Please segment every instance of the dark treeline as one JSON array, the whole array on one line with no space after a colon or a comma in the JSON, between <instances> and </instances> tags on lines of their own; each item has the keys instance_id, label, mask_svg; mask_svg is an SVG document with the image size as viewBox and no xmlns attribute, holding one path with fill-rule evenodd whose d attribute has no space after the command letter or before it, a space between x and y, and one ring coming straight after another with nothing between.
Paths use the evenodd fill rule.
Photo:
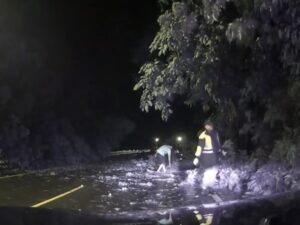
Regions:
<instances>
[{"instance_id":1,"label":"dark treeline","mask_svg":"<svg viewBox=\"0 0 300 225\"><path fill-rule=\"evenodd\" d=\"M140 71L142 76L134 89L142 89L141 104L142 110L147 111L152 107L162 112L162 118L166 120L173 113L172 106L180 100L190 106L200 106L217 124L224 139L232 139L237 149L243 149L254 157L267 160L272 159L277 160L291 166L295 166L299 154L300 140L300 79L300 6L299 1L291 0L182 0L160 0L163 10L158 19L160 28L150 46L151 57L149 61L142 66Z\"/></svg>"},{"instance_id":2,"label":"dark treeline","mask_svg":"<svg viewBox=\"0 0 300 225\"><path fill-rule=\"evenodd\" d=\"M128 9L134 7L135 3L129 4L113 2L91 1L42 1L0 0L0 150L1 154L8 158L9 162L24 167L43 167L57 165L66 165L95 161L101 158L113 149L118 149L124 138L134 130L135 124L131 118L132 112L124 109L135 105L134 113L139 110L136 101L124 101L124 96L130 95L131 87L128 83L133 84L133 80L129 75L135 68L129 63L134 53L129 49L137 46L136 39L143 37L144 29L132 23L143 12L132 9L135 13L130 13ZM141 22L148 23L147 18Z\"/></svg>"}]
</instances>

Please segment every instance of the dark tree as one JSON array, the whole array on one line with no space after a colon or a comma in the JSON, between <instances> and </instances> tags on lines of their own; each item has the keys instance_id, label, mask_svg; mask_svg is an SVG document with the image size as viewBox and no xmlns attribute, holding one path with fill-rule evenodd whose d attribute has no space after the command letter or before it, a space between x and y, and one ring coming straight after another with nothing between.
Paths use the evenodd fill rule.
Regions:
<instances>
[{"instance_id":1,"label":"dark tree","mask_svg":"<svg viewBox=\"0 0 300 225\"><path fill-rule=\"evenodd\" d=\"M140 70L141 76L134 89L142 90L141 103L141 110L148 112L152 106L155 110L161 110L162 118L166 121L172 112L172 105L181 98L189 106L201 105L222 128L225 133L232 137L236 143L251 150L256 149L256 154L280 160L294 166L300 142L300 106L299 102L300 92L300 5L298 1L288 0L195 0L167 1L161 1L164 10L158 19L160 28L150 46L151 60L143 65Z\"/></svg>"}]
</instances>

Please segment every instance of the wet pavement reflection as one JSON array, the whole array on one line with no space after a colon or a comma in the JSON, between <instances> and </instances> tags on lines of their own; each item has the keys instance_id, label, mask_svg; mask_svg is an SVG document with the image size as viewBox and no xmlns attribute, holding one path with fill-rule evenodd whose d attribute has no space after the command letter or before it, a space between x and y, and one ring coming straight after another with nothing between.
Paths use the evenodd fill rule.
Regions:
<instances>
[{"instance_id":1,"label":"wet pavement reflection","mask_svg":"<svg viewBox=\"0 0 300 225\"><path fill-rule=\"evenodd\" d=\"M209 194L202 194L201 186L197 180L197 177L191 178L189 171L178 171L175 167L166 173L159 173L152 171L151 160L128 160L126 161L107 161L105 165L70 171L59 171L48 173L42 173L1 180L0 193L0 206L30 206L51 197L83 184L85 187L81 190L69 196L50 203L44 206L47 208L58 208L82 211L100 215L110 213L124 213L143 210L155 210L176 208L188 205L199 205L203 203L215 203L214 199ZM235 193L228 193L221 198L224 200L235 199L240 196Z\"/></svg>"},{"instance_id":2,"label":"wet pavement reflection","mask_svg":"<svg viewBox=\"0 0 300 225\"><path fill-rule=\"evenodd\" d=\"M276 200L265 199L261 198L255 199L242 199L240 193L228 192L217 193L222 202L216 202L215 198L210 194L203 192L199 180L199 176L192 171L180 171L175 167L167 173L155 173L150 160L139 160L133 159L125 161L108 161L100 166L66 171L62 170L31 174L24 176L0 181L0 213L1 223L6 220L6 224L52 224L97 224L101 221L110 224L196 224L200 225L221 224L263 224L283 224L287 221L292 225L294 220L299 214L299 200L296 196L300 196L295 194L288 197L284 194ZM84 188L64 198L59 199L46 205L42 209L22 208L17 207L27 207L71 189L84 183ZM53 218L43 223L36 223L36 221L44 221L43 217ZM19 214L18 218L12 215Z\"/></svg>"}]
</instances>

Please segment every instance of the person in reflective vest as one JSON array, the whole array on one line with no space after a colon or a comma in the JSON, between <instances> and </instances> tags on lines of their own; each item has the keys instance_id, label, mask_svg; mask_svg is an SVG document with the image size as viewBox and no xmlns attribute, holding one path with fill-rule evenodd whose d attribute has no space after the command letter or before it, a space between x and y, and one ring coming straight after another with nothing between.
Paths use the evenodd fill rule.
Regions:
<instances>
[{"instance_id":1,"label":"person in reflective vest","mask_svg":"<svg viewBox=\"0 0 300 225\"><path fill-rule=\"evenodd\" d=\"M171 157L172 149L173 147L168 145L164 145L160 147L156 150L156 152L155 156L159 165L159 169L158 167L157 172L162 172L160 171L166 172L166 159L167 157L168 165L169 166L171 166Z\"/></svg>"},{"instance_id":2,"label":"person in reflective vest","mask_svg":"<svg viewBox=\"0 0 300 225\"><path fill-rule=\"evenodd\" d=\"M201 165L200 166L206 169L217 165L217 155L220 151L220 144L218 132L214 129L214 124L210 121L206 121L204 125L205 129L199 136L199 140L197 148L195 154L195 158L193 162L195 166Z\"/></svg>"}]
</instances>

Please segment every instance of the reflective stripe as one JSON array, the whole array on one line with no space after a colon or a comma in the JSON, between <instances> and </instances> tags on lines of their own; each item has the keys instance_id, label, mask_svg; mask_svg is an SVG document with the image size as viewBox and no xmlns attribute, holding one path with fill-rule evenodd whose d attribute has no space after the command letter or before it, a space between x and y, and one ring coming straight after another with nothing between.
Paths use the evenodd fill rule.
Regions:
<instances>
[{"instance_id":1,"label":"reflective stripe","mask_svg":"<svg viewBox=\"0 0 300 225\"><path fill-rule=\"evenodd\" d=\"M213 150L203 150L202 153L205 154L213 154L214 153Z\"/></svg>"},{"instance_id":2,"label":"reflective stripe","mask_svg":"<svg viewBox=\"0 0 300 225\"><path fill-rule=\"evenodd\" d=\"M200 157L201 153L202 150L200 146L197 146L196 152L195 155L196 157Z\"/></svg>"},{"instance_id":3,"label":"reflective stripe","mask_svg":"<svg viewBox=\"0 0 300 225\"><path fill-rule=\"evenodd\" d=\"M201 225L211 225L213 221L213 214L209 214L204 216L206 218L206 222L204 223L199 224Z\"/></svg>"}]
</instances>

